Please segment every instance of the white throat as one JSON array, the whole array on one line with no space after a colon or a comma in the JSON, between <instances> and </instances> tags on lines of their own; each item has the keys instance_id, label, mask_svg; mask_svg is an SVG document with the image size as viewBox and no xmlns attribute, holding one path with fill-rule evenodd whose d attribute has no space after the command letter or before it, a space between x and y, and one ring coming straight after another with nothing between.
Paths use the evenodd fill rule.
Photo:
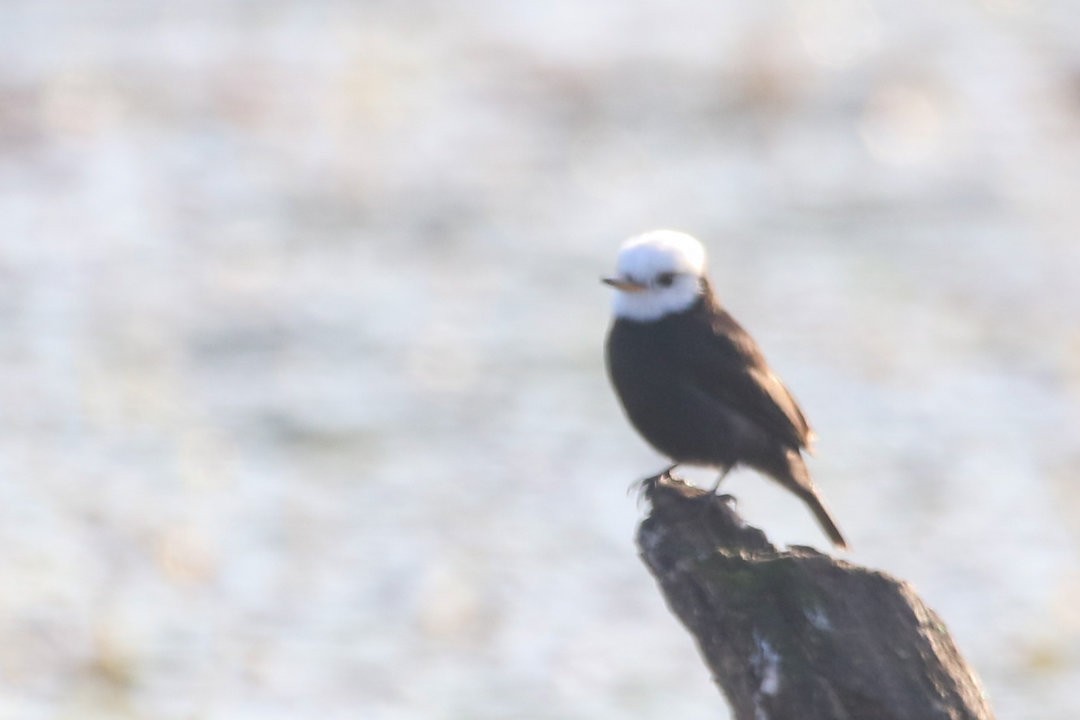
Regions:
<instances>
[{"instance_id":1,"label":"white throat","mask_svg":"<svg viewBox=\"0 0 1080 720\"><path fill-rule=\"evenodd\" d=\"M614 293L613 312L616 318L644 322L657 320L667 315L681 312L688 309L695 303L702 293L701 281L695 276L681 275L669 287L659 288L651 287L641 292L630 292L618 290Z\"/></svg>"}]
</instances>

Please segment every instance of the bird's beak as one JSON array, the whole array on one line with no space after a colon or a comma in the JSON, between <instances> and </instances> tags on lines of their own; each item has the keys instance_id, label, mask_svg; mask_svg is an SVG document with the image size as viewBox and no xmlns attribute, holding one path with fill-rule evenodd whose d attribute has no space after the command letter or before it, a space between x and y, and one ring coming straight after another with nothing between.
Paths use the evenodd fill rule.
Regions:
<instances>
[{"instance_id":1,"label":"bird's beak","mask_svg":"<svg viewBox=\"0 0 1080 720\"><path fill-rule=\"evenodd\" d=\"M622 291L634 293L641 292L647 289L647 285L637 282L620 278L603 278L600 280L604 283Z\"/></svg>"}]
</instances>

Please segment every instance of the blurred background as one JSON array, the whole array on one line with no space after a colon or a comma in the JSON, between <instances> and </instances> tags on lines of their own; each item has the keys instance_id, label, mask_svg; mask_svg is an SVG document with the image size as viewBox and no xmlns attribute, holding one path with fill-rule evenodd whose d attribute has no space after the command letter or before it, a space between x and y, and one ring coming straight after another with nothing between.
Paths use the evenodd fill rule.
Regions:
<instances>
[{"instance_id":1,"label":"blurred background","mask_svg":"<svg viewBox=\"0 0 1080 720\"><path fill-rule=\"evenodd\" d=\"M707 243L714 284L803 404L820 437L812 471L855 549L848 558L907 578L948 623L1003 719L1073 720L1080 712L1080 16L1068 0L892 4L854 0L686 2L459 2L8 0L0 8L0 718L366 718L378 720L723 717L726 710L688 636L666 609L631 540L641 509L626 486L664 466L624 421L601 368L611 293L599 284L624 237L661 226L689 230ZM751 472L727 479L745 517L780 542L827 546L804 505Z\"/></svg>"}]
</instances>

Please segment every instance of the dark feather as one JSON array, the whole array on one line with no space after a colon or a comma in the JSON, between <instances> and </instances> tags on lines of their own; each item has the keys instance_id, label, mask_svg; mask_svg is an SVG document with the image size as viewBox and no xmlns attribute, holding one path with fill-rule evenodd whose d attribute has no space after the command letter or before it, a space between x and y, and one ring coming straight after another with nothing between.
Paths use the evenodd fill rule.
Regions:
<instances>
[{"instance_id":1,"label":"dark feather","mask_svg":"<svg viewBox=\"0 0 1080 720\"><path fill-rule=\"evenodd\" d=\"M688 368L687 381L754 423L775 440L791 448L808 450L813 440L813 432L793 396L769 367L757 344L735 319L718 305L708 292L688 314L689 321L681 324L677 345L682 367Z\"/></svg>"}]
</instances>

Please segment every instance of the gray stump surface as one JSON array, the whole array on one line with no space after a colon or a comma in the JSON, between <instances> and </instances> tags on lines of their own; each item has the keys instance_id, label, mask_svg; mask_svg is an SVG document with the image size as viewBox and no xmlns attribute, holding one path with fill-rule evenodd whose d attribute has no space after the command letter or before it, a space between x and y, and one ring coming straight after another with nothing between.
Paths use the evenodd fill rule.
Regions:
<instances>
[{"instance_id":1,"label":"gray stump surface","mask_svg":"<svg viewBox=\"0 0 1080 720\"><path fill-rule=\"evenodd\" d=\"M726 500L666 476L646 483L644 490L653 508L638 530L638 543L643 559L658 582L670 608L694 636L714 678L726 696L737 720L989 720L994 717L974 673L962 658L941 619L921 601L910 585L884 574L802 547L778 551L760 530L746 525Z\"/></svg>"}]
</instances>

